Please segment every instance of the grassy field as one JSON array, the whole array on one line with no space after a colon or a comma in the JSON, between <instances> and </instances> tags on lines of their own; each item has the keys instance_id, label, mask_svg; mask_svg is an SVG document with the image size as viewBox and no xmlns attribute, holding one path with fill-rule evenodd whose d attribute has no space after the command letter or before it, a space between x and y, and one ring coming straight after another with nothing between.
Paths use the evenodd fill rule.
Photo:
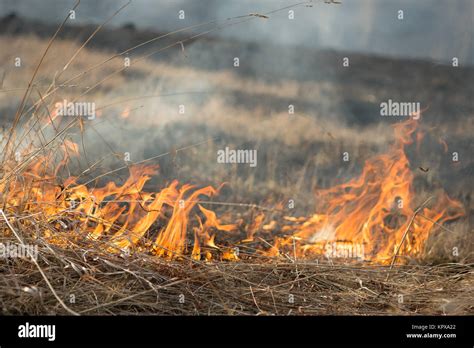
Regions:
<instances>
[{"instance_id":1,"label":"grassy field","mask_svg":"<svg viewBox=\"0 0 474 348\"><path fill-rule=\"evenodd\" d=\"M283 48L274 46L253 47L235 42L197 41L163 56L140 59L138 55L114 56L119 48L110 43L99 49L84 48L74 56L82 43L69 37L55 40L39 70L26 102L26 109L38 102L19 125L17 137L26 134L25 121L51 112L56 102L67 99L95 103L97 119L70 128L65 138L77 142L80 155L58 174L57 182L64 182L68 176L87 171L80 178L99 187L108 181L123 183L128 177L127 168L99 177L123 165L126 152L133 163L159 156L150 163L160 165L159 175L147 182L145 190L157 191L169 185L173 179L199 186L226 184L209 206L227 223L240 222L240 233L244 235L260 212L266 212L262 225L283 221L284 216L307 217L315 213L316 192L360 175L365 162L377 154L386 152L395 140L391 125L398 120L380 117L379 104L389 98L421 102L424 109L421 125L425 137L407 149L415 185L415 202L419 203L443 188L450 197L461 201L466 213L464 217L432 232L421 257L405 260L406 265L393 267L341 261L297 259L290 255L281 259L253 256L242 262L209 262L193 260L187 256L175 261L162 260L140 251L126 257L105 252L100 242L93 248L84 240L73 240L74 248L64 249L35 238L15 220L24 240L39 245L40 257L37 265L23 259L10 260L1 266L0 297L4 314L50 314L54 313L109 314L159 313L166 314L298 315L304 314L472 314L472 265L474 253L472 237L473 117L472 101L474 69L439 66L428 62L392 60L387 58L351 55L351 70L344 70L338 61L348 53L303 51L305 58L292 73L294 54L278 53ZM0 35L0 46L9 48L0 52L0 74L3 78L0 93L0 111L3 130L2 147L6 143L15 112L47 44L47 38L30 34L12 35ZM226 147L258 150L258 165L223 165L216 162L216 152ZM255 55L252 67L232 68L233 49ZM202 62L202 56L222 49L225 53L212 60L228 60L228 67ZM16 242L10 227L3 225L2 243ZM262 57L280 59L281 65L266 66ZM254 235L266 239L269 232L260 227ZM281 208L291 198L296 207L290 211ZM76 300L62 306L57 298L68 299L73 294ZM458 151L461 160L453 165L451 154ZM49 86L58 86L57 92L46 98ZM130 57L131 66L124 69L124 57ZM21 67L14 67L15 57L21 57ZM225 235L219 235L216 242L226 244ZM342 161L344 151L350 154L350 161ZM26 138L39 147L42 140ZM288 112L289 105L295 105L294 115ZM73 62L63 69L73 56Z\"/></svg>"}]
</instances>

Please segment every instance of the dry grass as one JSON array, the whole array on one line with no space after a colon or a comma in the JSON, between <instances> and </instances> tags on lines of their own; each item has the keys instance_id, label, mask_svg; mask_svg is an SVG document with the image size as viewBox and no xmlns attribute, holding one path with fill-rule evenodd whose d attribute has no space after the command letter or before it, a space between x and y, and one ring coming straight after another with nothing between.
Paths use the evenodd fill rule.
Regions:
<instances>
[{"instance_id":1,"label":"dry grass","mask_svg":"<svg viewBox=\"0 0 474 348\"><path fill-rule=\"evenodd\" d=\"M240 262L199 262L183 256L180 260L169 261L136 251L129 256L108 253L104 244L66 235L67 248L51 244L21 221L28 220L28 212L6 211L11 227L2 222L2 243L20 243L13 233L17 233L21 242L39 247L38 264L28 259L17 258L7 259L0 265L0 301L2 314L84 314L249 315L306 315L339 314L379 315L386 314L472 314L474 305L471 297L474 281L470 245L462 259L443 264L435 242L427 253L436 265L416 263L389 268L370 264L351 264L264 258L253 255ZM238 171L235 167L226 169L210 167L220 143L211 141L206 148L194 148L177 160L173 158L172 168L165 175L195 182L228 182L233 189L230 201L252 198L250 203L259 203L271 194L269 201L274 202L289 194L294 194L299 201L310 202L311 190L326 183L327 172L334 171L334 153L339 155L348 145L357 159L345 172L338 172L338 178L351 176L358 165L388 142L391 136L391 128L376 126L356 129L344 126L327 115L307 115L301 112L289 121L286 111L270 112L257 106L252 108L231 105L223 95L190 104L189 112L192 116L164 127L169 120L176 117L176 101L148 103L132 121L115 119L113 127L130 126L126 130L130 144L107 138L111 128L109 122L124 108L123 96L141 96L159 94L165 89L182 88L189 91L204 83L211 91L226 85L226 93L244 92L270 98L307 101L330 94L337 95L337 88L327 83L299 83L295 81L284 81L277 85L248 78L241 78L230 72L210 72L143 60L125 72L114 73L124 68L120 57L82 77L78 87L61 87L54 96L55 100L72 99L109 75L114 74L86 97L104 107L120 96L118 106L103 117L103 130L98 125L96 134L86 128L85 135L76 128L70 128L70 137L84 137L83 156L92 152L99 157L112 151L102 143L112 144L113 152L120 153L131 148L140 154L134 160L146 159L150 144L136 145L136 139L164 130L167 137L152 141L153 155L163 148L167 150L201 140L193 138L197 125L206 123L205 136L211 130L235 146L252 141L267 150L268 159L259 174ZM25 91L12 86L24 85L36 67L28 61L24 69L7 71L0 102L8 112L11 107L11 96ZM29 104L34 103L36 89L44 93L56 72L64 66L70 56L50 53L40 69ZM14 38L2 37L0 44L5 44L35 61L40 57L45 42L33 37ZM107 59L107 54L83 49L63 76L66 80ZM57 40L53 46L56 52L76 52L80 45ZM469 236L469 228L464 225L458 238L442 245L448 255L452 246ZM280 175L279 160L294 170L283 180ZM0 60L11 61L12 57L5 50L0 56ZM108 162L99 168L104 172L111 168ZM364 98L369 94L362 90L358 92ZM177 172L174 168L180 160L182 164ZM91 171L91 180L100 173ZM133 108L142 104L125 103ZM46 149L54 154L55 147ZM142 129L157 124L156 128ZM44 220L42 229L49 223Z\"/></svg>"},{"instance_id":2,"label":"dry grass","mask_svg":"<svg viewBox=\"0 0 474 348\"><path fill-rule=\"evenodd\" d=\"M239 262L199 262L184 258L178 261L170 261L139 253L126 257L103 252L102 246L88 243L73 242L75 246L65 249L51 245L40 239L32 240L25 236L23 241L39 245L39 263L58 296L64 300L69 309L81 314L121 315L130 314L197 315L347 315L440 315L444 314L459 315L472 313L474 306L472 299L474 277L473 264L439 264L434 266L422 265L398 266L389 271L387 267L369 265L320 263L300 261L296 262L266 259L256 259ZM3 314L69 314L57 301L37 268L28 259L13 259L1 264L0 299Z\"/></svg>"}]
</instances>

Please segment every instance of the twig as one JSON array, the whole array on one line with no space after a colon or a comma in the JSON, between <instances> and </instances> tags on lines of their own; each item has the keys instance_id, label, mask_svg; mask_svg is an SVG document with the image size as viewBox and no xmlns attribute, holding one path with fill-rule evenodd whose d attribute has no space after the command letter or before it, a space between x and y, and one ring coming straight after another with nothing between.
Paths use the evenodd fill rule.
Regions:
<instances>
[{"instance_id":1,"label":"twig","mask_svg":"<svg viewBox=\"0 0 474 348\"><path fill-rule=\"evenodd\" d=\"M421 210L433 197L434 196L432 196L427 199L415 210L407 227L397 248L394 256L393 256L389 270L390 271L391 271L394 265L395 261L398 256L398 254L405 240L409 230L414 220L417 215ZM386 282L389 278L390 272L387 275Z\"/></svg>"},{"instance_id":2,"label":"twig","mask_svg":"<svg viewBox=\"0 0 474 348\"><path fill-rule=\"evenodd\" d=\"M255 297L251 286L249 286L250 291L254 302L256 306L259 311L259 314L264 312L260 309L260 308L257 302Z\"/></svg>"}]
</instances>

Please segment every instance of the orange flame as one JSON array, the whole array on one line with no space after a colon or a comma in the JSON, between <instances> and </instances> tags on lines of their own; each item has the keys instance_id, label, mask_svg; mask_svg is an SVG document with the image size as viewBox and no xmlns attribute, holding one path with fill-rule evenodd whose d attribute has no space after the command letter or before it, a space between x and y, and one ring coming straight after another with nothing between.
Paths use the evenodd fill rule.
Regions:
<instances>
[{"instance_id":1,"label":"orange flame","mask_svg":"<svg viewBox=\"0 0 474 348\"><path fill-rule=\"evenodd\" d=\"M316 213L309 217L285 217L279 226L274 220L265 225L266 214L260 213L247 225L245 238L236 239L237 224L223 224L214 212L198 204L201 196L213 196L219 191L210 186L198 189L188 184L180 186L176 180L158 192L144 191L145 185L158 170L156 165L131 165L128 179L120 186L111 181L100 187L91 188L77 182L77 178L71 176L60 185L57 178L59 171L66 166L70 157L79 155L78 145L66 139L61 147L62 158L52 171L48 169L53 159L47 156L37 156L27 162L20 179L0 183L5 211L28 211L29 216L36 216L47 222L43 236L58 244L62 244L64 234L109 242L111 252L129 251L136 248L151 252L160 257L175 258L190 254L193 260L211 260L217 252L222 260L240 260L238 248L216 244L216 234L230 233L236 244L255 243L260 232L273 239L273 243L267 242L259 252L272 257L287 252L295 257L350 257L384 263L390 261L400 246L399 255L419 256L434 226L464 215L462 203L451 199L443 192L438 193L430 203L430 207L423 207L415 214L417 207L413 185L414 175L404 148L411 143L418 124L414 119L394 125L396 141L387 152L367 160L360 176L341 184L318 191ZM276 228L287 237L271 237ZM17 163L5 163L6 171L16 167ZM191 230L194 238L191 242L187 237Z\"/></svg>"},{"instance_id":2,"label":"orange flame","mask_svg":"<svg viewBox=\"0 0 474 348\"><path fill-rule=\"evenodd\" d=\"M416 207L414 197L413 181L414 177L410 169L409 161L404 151L405 146L412 143L412 134L416 131L417 123L414 119L394 125L397 141L386 154L382 154L367 160L360 176L346 183L318 191L317 198L320 203L315 214L296 227L293 237L297 237L299 246L297 250L301 257L313 254L324 254L336 243L342 244L349 243L365 253L358 258L382 262L387 262L393 257L403 238L404 233L408 229L409 233L399 254L415 256L420 254L435 222L441 224L449 220L456 219L464 214L462 204L449 198L445 193L439 194L431 208L424 207L410 225L410 219L414 216ZM290 246L294 243L292 238L277 241L281 246Z\"/></svg>"}]
</instances>

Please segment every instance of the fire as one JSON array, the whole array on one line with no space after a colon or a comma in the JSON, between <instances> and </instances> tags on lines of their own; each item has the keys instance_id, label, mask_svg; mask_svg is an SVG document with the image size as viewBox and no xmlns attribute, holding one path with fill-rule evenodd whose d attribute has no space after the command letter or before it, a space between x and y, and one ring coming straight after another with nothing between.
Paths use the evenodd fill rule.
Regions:
<instances>
[{"instance_id":1,"label":"fire","mask_svg":"<svg viewBox=\"0 0 474 348\"><path fill-rule=\"evenodd\" d=\"M445 192L439 192L427 205L417 209L413 183L414 175L404 148L412 143L418 121L410 120L394 126L396 141L387 152L367 160L360 176L339 185L318 191L316 213L308 217L284 217L279 225L275 221L265 224L266 214L260 213L246 226L244 236L237 237L238 224L223 224L214 212L199 204L201 197L212 197L219 191L211 186L200 188L188 184L180 185L176 180L157 192L145 191L145 185L158 171L157 165L135 165L129 167L129 177L121 186L111 181L100 187L90 187L80 183L77 177L71 177L60 183L58 173L66 167L71 157L79 156L78 145L66 139L60 147L60 159L53 160L50 155L31 155L31 149L25 150L20 175L5 175L0 183L4 210L12 216L19 216L26 211L29 219L22 220L26 228L56 244L68 246L67 237L81 238L92 241L108 241L110 252L128 252L138 250L152 253L159 257L173 259L189 256L195 260L209 260L217 258L236 261L240 259L238 246L262 240L257 234L264 233L267 239L258 253L273 257L286 253L298 258L331 257L353 258L385 263L396 255L419 256L434 226L464 215L462 204L449 198ZM12 159L4 164L5 173L18 172L18 163ZM220 240L231 237L235 244L217 245L216 234ZM286 237L273 237L270 233L279 227Z\"/></svg>"},{"instance_id":2,"label":"fire","mask_svg":"<svg viewBox=\"0 0 474 348\"><path fill-rule=\"evenodd\" d=\"M415 216L416 204L413 183L414 176L404 147L412 143L412 136L417 127L417 121L410 120L394 125L396 142L387 152L367 160L360 176L343 184L317 191L318 212L298 225L292 238L277 241L279 246L292 246L296 237L298 246L296 249L300 257L314 254L331 253L334 245L349 245L351 249L358 249L359 258L381 262L387 262L396 254L397 248L401 245L405 231L409 231L400 250L399 254L414 256L419 255L435 223L441 224L464 215L462 203L450 199L443 191L434 198L431 208L425 207ZM362 249L365 256L359 255Z\"/></svg>"},{"instance_id":3,"label":"fire","mask_svg":"<svg viewBox=\"0 0 474 348\"><path fill-rule=\"evenodd\" d=\"M146 233L158 230L150 251L159 256L171 258L186 254L189 244L186 237L191 213L200 196L212 196L218 192L210 186L198 189L191 185L184 184L180 187L177 181L173 181L170 185L158 192L145 192L143 189L148 180L157 173L158 167L151 165L146 166L140 165L130 167L130 174L127 180L119 187L112 181L100 188L91 188L76 183L77 179L73 177L68 178L62 185L57 183L57 174L72 155L78 155L77 145L69 141L65 141L61 148L63 152L63 158L50 174L46 173L50 159L46 156L39 156L34 163L27 167L20 180L12 181L8 184L0 184L0 190L6 194L5 210L10 211L21 210L26 211L38 221L47 221L47 227L42 235L54 243L63 244L66 239L60 238L67 234L76 233L78 238L84 237L91 240L106 239L110 242L110 251L125 251L138 246ZM198 233L212 240L211 229L229 231L233 229L234 225L222 225L213 212L200 207L207 219ZM34 230L34 223L31 219L30 227ZM171 211L171 218L165 217Z\"/></svg>"}]
</instances>

